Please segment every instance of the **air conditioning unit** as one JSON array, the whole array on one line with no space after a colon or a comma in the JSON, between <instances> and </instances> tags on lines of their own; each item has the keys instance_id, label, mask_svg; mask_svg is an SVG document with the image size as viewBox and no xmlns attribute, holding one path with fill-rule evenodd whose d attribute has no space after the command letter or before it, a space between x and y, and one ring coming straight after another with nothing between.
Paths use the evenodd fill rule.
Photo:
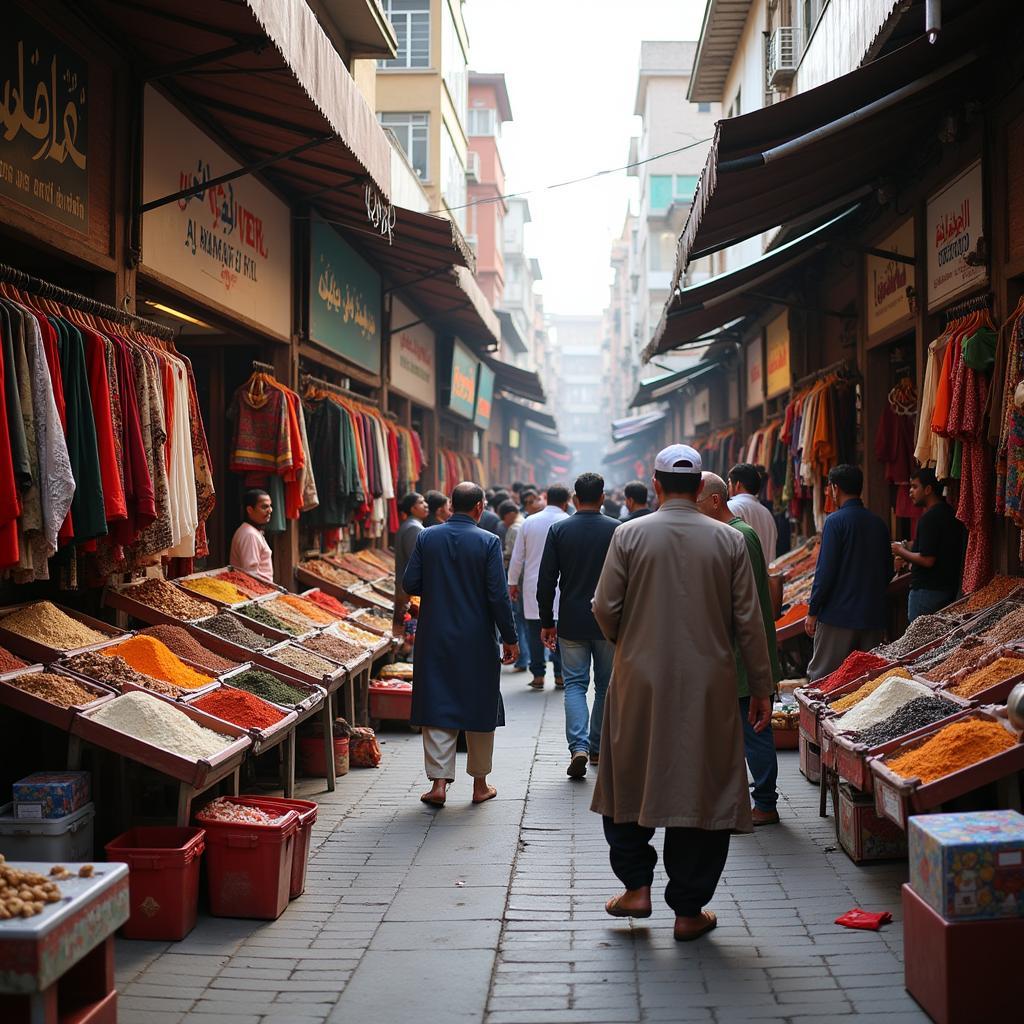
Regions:
<instances>
[{"instance_id":1,"label":"air conditioning unit","mask_svg":"<svg viewBox=\"0 0 1024 1024\"><path fill-rule=\"evenodd\" d=\"M778 26L769 37L766 59L766 74L768 87L773 90L786 90L792 82L800 56L799 49L799 28L795 26Z\"/></svg>"},{"instance_id":2,"label":"air conditioning unit","mask_svg":"<svg viewBox=\"0 0 1024 1024\"><path fill-rule=\"evenodd\" d=\"M479 183L480 179L480 163L479 152L471 151L467 154L466 177L468 183Z\"/></svg>"}]
</instances>

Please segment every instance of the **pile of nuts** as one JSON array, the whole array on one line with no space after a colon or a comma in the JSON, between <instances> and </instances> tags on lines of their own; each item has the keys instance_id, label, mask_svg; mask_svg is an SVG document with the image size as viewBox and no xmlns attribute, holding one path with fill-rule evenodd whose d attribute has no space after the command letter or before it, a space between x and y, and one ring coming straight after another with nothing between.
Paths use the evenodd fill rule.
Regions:
<instances>
[{"instance_id":1,"label":"pile of nuts","mask_svg":"<svg viewBox=\"0 0 1024 1024\"><path fill-rule=\"evenodd\" d=\"M32 917L42 912L46 904L61 901L62 895L55 882L38 873L8 867L0 854L0 921L18 917L27 918Z\"/></svg>"}]
</instances>

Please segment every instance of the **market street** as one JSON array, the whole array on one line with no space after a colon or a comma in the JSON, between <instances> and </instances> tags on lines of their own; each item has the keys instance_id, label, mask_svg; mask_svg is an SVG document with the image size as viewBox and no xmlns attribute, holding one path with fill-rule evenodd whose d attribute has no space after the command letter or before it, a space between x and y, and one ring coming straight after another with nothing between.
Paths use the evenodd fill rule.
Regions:
<instances>
[{"instance_id":1,"label":"market street","mask_svg":"<svg viewBox=\"0 0 1024 1024\"><path fill-rule=\"evenodd\" d=\"M566 779L561 694L550 687L542 695L526 689L524 674L503 676L509 726L498 731L493 778L500 798L481 807L468 804L470 781L461 772L443 811L429 810L416 799L424 787L421 743L414 733L385 732L381 768L355 771L341 780L334 795L309 782L304 788L321 803L306 891L275 923L203 917L189 938L177 944L118 941L117 960L121 1024L209 1023L212 1014L225 1024L416 1019L514 1024L554 1022L709 1021L825 1022L842 1015L874 1016L896 1024L927 1019L903 988L899 886L906 878L906 864L854 866L836 846L832 820L817 815L818 791L798 773L796 752L780 752L783 823L733 840L725 875L712 904L721 923L711 936L686 947L672 941L672 916L659 897L665 881L659 869L653 918L632 925L606 917L602 902L620 888L611 873L598 818L588 810L594 776L576 784ZM833 918L854 906L892 912L897 920L879 933L845 930Z\"/></svg>"}]
</instances>

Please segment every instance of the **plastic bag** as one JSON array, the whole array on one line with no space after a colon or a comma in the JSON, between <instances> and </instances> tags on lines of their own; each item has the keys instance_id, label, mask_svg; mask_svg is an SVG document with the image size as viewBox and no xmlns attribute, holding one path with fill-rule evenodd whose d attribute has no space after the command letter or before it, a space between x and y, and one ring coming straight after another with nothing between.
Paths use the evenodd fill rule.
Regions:
<instances>
[{"instance_id":1,"label":"plastic bag","mask_svg":"<svg viewBox=\"0 0 1024 1024\"><path fill-rule=\"evenodd\" d=\"M353 727L351 731L349 753L351 767L364 767L373 768L378 766L382 758L382 751L373 730L369 728L359 727Z\"/></svg>"}]
</instances>

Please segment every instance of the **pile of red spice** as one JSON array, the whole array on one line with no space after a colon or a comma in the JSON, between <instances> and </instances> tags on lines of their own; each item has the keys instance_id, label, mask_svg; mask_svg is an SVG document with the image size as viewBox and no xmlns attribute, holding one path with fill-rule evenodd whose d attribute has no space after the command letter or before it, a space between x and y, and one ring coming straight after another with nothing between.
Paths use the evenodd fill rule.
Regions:
<instances>
[{"instance_id":1,"label":"pile of red spice","mask_svg":"<svg viewBox=\"0 0 1024 1024\"><path fill-rule=\"evenodd\" d=\"M789 608L775 623L776 629L780 629L805 618L808 613L808 604L800 602Z\"/></svg>"},{"instance_id":2,"label":"pile of red spice","mask_svg":"<svg viewBox=\"0 0 1024 1024\"><path fill-rule=\"evenodd\" d=\"M27 667L27 663L4 648L0 646L0 674Z\"/></svg>"},{"instance_id":3,"label":"pile of red spice","mask_svg":"<svg viewBox=\"0 0 1024 1024\"><path fill-rule=\"evenodd\" d=\"M892 663L869 652L853 651L839 667L830 674L813 685L824 693L829 693L871 671L886 667Z\"/></svg>"},{"instance_id":4,"label":"pile of red spice","mask_svg":"<svg viewBox=\"0 0 1024 1024\"><path fill-rule=\"evenodd\" d=\"M230 687L222 687L195 701L193 706L205 712L246 729L265 729L274 725L285 717L285 713L253 694Z\"/></svg>"},{"instance_id":5,"label":"pile of red spice","mask_svg":"<svg viewBox=\"0 0 1024 1024\"><path fill-rule=\"evenodd\" d=\"M302 595L304 599L308 600L329 611L343 618L348 616L349 612L343 604L332 596L318 590L315 590Z\"/></svg>"},{"instance_id":6,"label":"pile of red spice","mask_svg":"<svg viewBox=\"0 0 1024 1024\"><path fill-rule=\"evenodd\" d=\"M214 578L229 583L245 593L255 597L273 592L275 588L245 573L235 570L226 570L215 574Z\"/></svg>"}]
</instances>

